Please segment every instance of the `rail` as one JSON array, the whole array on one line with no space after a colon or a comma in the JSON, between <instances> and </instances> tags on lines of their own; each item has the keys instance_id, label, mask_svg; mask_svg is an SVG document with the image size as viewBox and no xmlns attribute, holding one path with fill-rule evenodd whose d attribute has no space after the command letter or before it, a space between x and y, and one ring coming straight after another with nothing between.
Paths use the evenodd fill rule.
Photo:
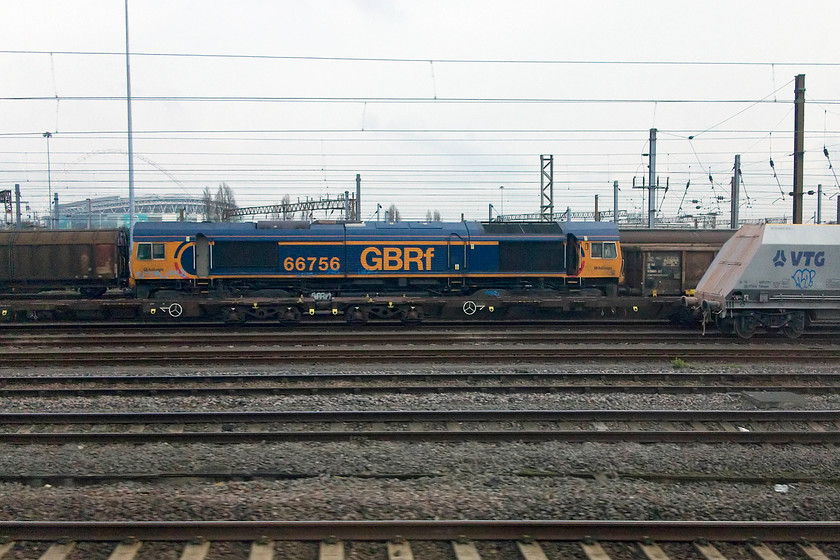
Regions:
<instances>
[{"instance_id":1,"label":"rail","mask_svg":"<svg viewBox=\"0 0 840 560\"><path fill-rule=\"evenodd\" d=\"M427 540L450 540L463 539L496 541L524 539L550 541L572 541L588 539L611 541L643 541L647 539L670 542L717 541L748 541L756 539L769 542L800 542L804 539L815 542L840 542L840 521L633 521L611 520L371 520L367 521L144 521L122 522L72 521L0 521L0 533L11 539L46 540L58 538L93 541L116 541L135 539L152 541L227 540L235 541L265 539L300 541L321 541L329 539L386 541L394 539Z\"/></svg>"},{"instance_id":2,"label":"rail","mask_svg":"<svg viewBox=\"0 0 840 560\"><path fill-rule=\"evenodd\" d=\"M840 443L839 411L650 410L452 410L446 411L404 410L397 411L196 412L164 413L8 413L0 415L0 424L22 426L18 431L0 432L0 442L9 444L128 443L162 442L231 444L288 441L309 441L328 442L362 440L444 442L482 441L487 442L511 441L622 442L630 441L645 443L671 442L755 444L760 443L789 444L817 444ZM84 425L84 429L74 432L67 431L67 425ZM132 425L130 429L114 429L118 425ZM169 428L146 430L155 425ZM109 431L103 431L97 426L105 426Z\"/></svg>"}]
</instances>

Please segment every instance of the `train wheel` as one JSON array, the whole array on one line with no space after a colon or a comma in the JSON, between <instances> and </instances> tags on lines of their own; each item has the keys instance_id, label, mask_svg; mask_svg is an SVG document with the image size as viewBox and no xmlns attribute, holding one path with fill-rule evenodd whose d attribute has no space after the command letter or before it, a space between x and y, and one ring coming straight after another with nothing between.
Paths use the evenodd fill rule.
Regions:
<instances>
[{"instance_id":1,"label":"train wheel","mask_svg":"<svg viewBox=\"0 0 840 560\"><path fill-rule=\"evenodd\" d=\"M245 318L243 314L235 307L226 308L222 310L222 316L225 324L230 325L241 324L245 322ZM180 316L180 308L181 306L177 304L172 304L178 306L177 310ZM171 306L170 308L170 315L171 313Z\"/></svg>"},{"instance_id":2,"label":"train wheel","mask_svg":"<svg viewBox=\"0 0 840 560\"><path fill-rule=\"evenodd\" d=\"M360 326L365 325L368 321L369 315L366 309L356 306L349 307L345 312L347 323L356 326Z\"/></svg>"},{"instance_id":3,"label":"train wheel","mask_svg":"<svg viewBox=\"0 0 840 560\"><path fill-rule=\"evenodd\" d=\"M280 323L284 325L294 325L300 322L301 316L301 311L298 307L294 306L289 306L280 311Z\"/></svg>"},{"instance_id":4,"label":"train wheel","mask_svg":"<svg viewBox=\"0 0 840 560\"><path fill-rule=\"evenodd\" d=\"M805 326L805 313L800 311L793 313L787 324L780 329L785 336L790 339L796 339L804 332Z\"/></svg>"},{"instance_id":5,"label":"train wheel","mask_svg":"<svg viewBox=\"0 0 840 560\"><path fill-rule=\"evenodd\" d=\"M419 324L422 320L423 313L421 308L414 306L408 306L401 310L400 314L400 318L403 324L410 325L415 325Z\"/></svg>"},{"instance_id":6,"label":"train wheel","mask_svg":"<svg viewBox=\"0 0 840 560\"><path fill-rule=\"evenodd\" d=\"M721 319L719 315L715 317L715 324L719 331L723 334L727 335L731 335L735 333L734 326L734 322L731 316L727 316L726 318L722 318Z\"/></svg>"},{"instance_id":7,"label":"train wheel","mask_svg":"<svg viewBox=\"0 0 840 560\"><path fill-rule=\"evenodd\" d=\"M757 325L757 319L751 314L745 314L734 317L733 325L735 334L742 339L750 339L755 333Z\"/></svg>"},{"instance_id":8,"label":"train wheel","mask_svg":"<svg viewBox=\"0 0 840 560\"><path fill-rule=\"evenodd\" d=\"M690 326L697 322L696 321L691 309L684 307L680 307L669 316L670 324L677 326Z\"/></svg>"},{"instance_id":9,"label":"train wheel","mask_svg":"<svg viewBox=\"0 0 840 560\"><path fill-rule=\"evenodd\" d=\"M91 299L96 299L100 297L105 294L107 288L101 287L83 287L79 289L81 295L86 298Z\"/></svg>"}]
</instances>

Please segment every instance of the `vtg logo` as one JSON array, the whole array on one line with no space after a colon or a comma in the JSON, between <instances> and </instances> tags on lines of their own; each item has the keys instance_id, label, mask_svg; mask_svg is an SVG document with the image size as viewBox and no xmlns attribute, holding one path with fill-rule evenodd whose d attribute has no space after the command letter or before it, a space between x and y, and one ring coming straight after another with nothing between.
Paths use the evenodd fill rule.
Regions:
<instances>
[{"instance_id":1,"label":"vtg logo","mask_svg":"<svg viewBox=\"0 0 840 560\"><path fill-rule=\"evenodd\" d=\"M797 267L791 278L798 289L808 289L814 287L814 282L817 276L817 271L810 267L822 267L825 263L825 251L796 251L792 250L787 252L787 256L784 250L778 249L772 260L775 267L785 267L789 258L792 267Z\"/></svg>"},{"instance_id":2,"label":"vtg logo","mask_svg":"<svg viewBox=\"0 0 840 560\"><path fill-rule=\"evenodd\" d=\"M789 251L790 260L792 266L811 266L813 260L813 266L822 267L825 263L825 256L824 251L814 252L816 251ZM774 267L785 267L787 260L784 250L778 249L773 259Z\"/></svg>"}]
</instances>

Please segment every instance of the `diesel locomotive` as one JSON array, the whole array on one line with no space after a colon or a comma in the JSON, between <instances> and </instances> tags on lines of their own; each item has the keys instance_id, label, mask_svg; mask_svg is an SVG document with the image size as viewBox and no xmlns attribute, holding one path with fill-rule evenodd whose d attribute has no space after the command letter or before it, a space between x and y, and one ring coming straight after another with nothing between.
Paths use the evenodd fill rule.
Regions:
<instances>
[{"instance_id":1,"label":"diesel locomotive","mask_svg":"<svg viewBox=\"0 0 840 560\"><path fill-rule=\"evenodd\" d=\"M175 293L263 296L350 296L359 294L466 295L484 289L524 290L529 289L549 290L561 293L588 291L615 296L622 276L622 257L618 228L611 222L482 223L478 222L280 222L234 223L144 222L135 224L130 257L130 281L139 299Z\"/></svg>"}]
</instances>

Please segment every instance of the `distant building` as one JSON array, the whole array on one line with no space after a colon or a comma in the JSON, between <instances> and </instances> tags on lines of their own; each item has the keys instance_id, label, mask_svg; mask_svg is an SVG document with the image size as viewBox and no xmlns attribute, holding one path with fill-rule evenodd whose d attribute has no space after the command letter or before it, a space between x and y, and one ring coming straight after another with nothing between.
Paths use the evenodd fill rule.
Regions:
<instances>
[{"instance_id":1,"label":"distant building","mask_svg":"<svg viewBox=\"0 0 840 560\"><path fill-rule=\"evenodd\" d=\"M129 227L129 201L127 197L112 196L81 201L58 205L58 229L85 229L90 222L90 228L98 228ZM182 219L186 221L202 221L205 209L202 197L176 196L147 196L135 198L135 221L174 221Z\"/></svg>"}]
</instances>

